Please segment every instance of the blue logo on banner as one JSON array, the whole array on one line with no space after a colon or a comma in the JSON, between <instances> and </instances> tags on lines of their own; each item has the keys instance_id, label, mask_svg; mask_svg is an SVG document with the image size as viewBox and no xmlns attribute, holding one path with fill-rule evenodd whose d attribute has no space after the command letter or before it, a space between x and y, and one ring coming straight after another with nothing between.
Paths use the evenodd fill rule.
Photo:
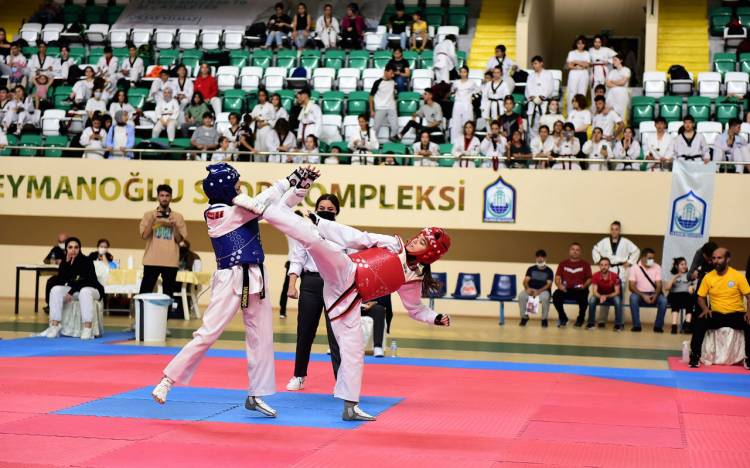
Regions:
<instances>
[{"instance_id":1,"label":"blue logo on banner","mask_svg":"<svg viewBox=\"0 0 750 468\"><path fill-rule=\"evenodd\" d=\"M484 207L483 222L504 222L511 223L515 222L516 210L516 191L514 187L506 183L500 176L494 183L485 188L484 193Z\"/></svg>"},{"instance_id":2,"label":"blue logo on banner","mask_svg":"<svg viewBox=\"0 0 750 468\"><path fill-rule=\"evenodd\" d=\"M670 235L686 237L694 237L698 238L703 237L706 228L707 202L700 197L691 190L687 193L675 199L672 205L670 228Z\"/></svg>"}]
</instances>

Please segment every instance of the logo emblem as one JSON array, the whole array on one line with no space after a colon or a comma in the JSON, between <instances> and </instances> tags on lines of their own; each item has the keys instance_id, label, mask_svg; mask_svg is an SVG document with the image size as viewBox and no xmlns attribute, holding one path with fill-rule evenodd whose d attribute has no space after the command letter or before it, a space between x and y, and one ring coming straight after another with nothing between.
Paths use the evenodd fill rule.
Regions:
<instances>
[{"instance_id":1,"label":"logo emblem","mask_svg":"<svg viewBox=\"0 0 750 468\"><path fill-rule=\"evenodd\" d=\"M707 202L700 197L691 190L687 193L675 199L672 205L670 227L670 234L676 236L701 238L704 234L706 226Z\"/></svg>"},{"instance_id":2,"label":"logo emblem","mask_svg":"<svg viewBox=\"0 0 750 468\"><path fill-rule=\"evenodd\" d=\"M491 222L514 223L516 215L516 189L511 185L505 182L501 176L495 182L485 188L484 193L484 199L483 222Z\"/></svg>"},{"instance_id":3,"label":"logo emblem","mask_svg":"<svg viewBox=\"0 0 750 468\"><path fill-rule=\"evenodd\" d=\"M733 281L729 281L728 283L728 287L730 288L734 288L735 286L735 282Z\"/></svg>"}]
</instances>

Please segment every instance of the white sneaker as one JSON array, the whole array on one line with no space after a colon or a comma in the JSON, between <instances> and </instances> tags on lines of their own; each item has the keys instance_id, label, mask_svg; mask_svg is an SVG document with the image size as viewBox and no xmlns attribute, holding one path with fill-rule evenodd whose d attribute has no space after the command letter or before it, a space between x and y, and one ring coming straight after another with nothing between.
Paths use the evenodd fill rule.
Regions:
<instances>
[{"instance_id":1,"label":"white sneaker","mask_svg":"<svg viewBox=\"0 0 750 468\"><path fill-rule=\"evenodd\" d=\"M31 335L34 336L43 337L47 337L52 327L52 325L49 326L43 331L36 335Z\"/></svg>"},{"instance_id":2,"label":"white sneaker","mask_svg":"<svg viewBox=\"0 0 750 468\"><path fill-rule=\"evenodd\" d=\"M51 339L58 338L60 334L61 329L61 325L52 325L44 332L46 337Z\"/></svg>"},{"instance_id":3,"label":"white sneaker","mask_svg":"<svg viewBox=\"0 0 750 468\"><path fill-rule=\"evenodd\" d=\"M305 377L292 377L286 387L287 391L298 391L303 389L304 387Z\"/></svg>"},{"instance_id":4,"label":"white sneaker","mask_svg":"<svg viewBox=\"0 0 750 468\"><path fill-rule=\"evenodd\" d=\"M80 337L81 340L89 340L94 339L93 333L93 329L84 327Z\"/></svg>"},{"instance_id":5,"label":"white sneaker","mask_svg":"<svg viewBox=\"0 0 750 468\"><path fill-rule=\"evenodd\" d=\"M166 402L168 393L171 389L173 383L168 377L163 377L159 384L152 390L152 396L155 401L160 404L164 404Z\"/></svg>"},{"instance_id":6,"label":"white sneaker","mask_svg":"<svg viewBox=\"0 0 750 468\"><path fill-rule=\"evenodd\" d=\"M381 358L385 356L384 351L382 347L374 347L373 352L373 356L377 358Z\"/></svg>"},{"instance_id":7,"label":"white sneaker","mask_svg":"<svg viewBox=\"0 0 750 468\"><path fill-rule=\"evenodd\" d=\"M257 411L266 416L275 418L278 412L264 402L261 398L252 396L248 396L245 403L245 409L253 411Z\"/></svg>"},{"instance_id":8,"label":"white sneaker","mask_svg":"<svg viewBox=\"0 0 750 468\"><path fill-rule=\"evenodd\" d=\"M370 415L362 410L357 404L352 405L345 402L344 413L343 411L342 419L346 421L375 421L376 419L374 416Z\"/></svg>"}]
</instances>

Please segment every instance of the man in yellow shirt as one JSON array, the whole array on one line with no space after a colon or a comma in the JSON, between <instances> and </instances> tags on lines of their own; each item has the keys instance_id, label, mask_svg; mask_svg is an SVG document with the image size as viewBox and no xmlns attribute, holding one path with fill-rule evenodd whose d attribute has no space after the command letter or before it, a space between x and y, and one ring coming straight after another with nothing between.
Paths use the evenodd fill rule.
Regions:
<instances>
[{"instance_id":1,"label":"man in yellow shirt","mask_svg":"<svg viewBox=\"0 0 750 468\"><path fill-rule=\"evenodd\" d=\"M698 291L698 302L701 312L694 324L691 343L690 368L699 368L703 340L707 330L728 327L744 331L745 339L745 354L744 367L750 371L750 286L745 276L729 266L731 254L726 248L718 248L713 252L712 261L715 269L705 275ZM710 309L707 300L710 301ZM742 300L746 298L748 302Z\"/></svg>"}]
</instances>

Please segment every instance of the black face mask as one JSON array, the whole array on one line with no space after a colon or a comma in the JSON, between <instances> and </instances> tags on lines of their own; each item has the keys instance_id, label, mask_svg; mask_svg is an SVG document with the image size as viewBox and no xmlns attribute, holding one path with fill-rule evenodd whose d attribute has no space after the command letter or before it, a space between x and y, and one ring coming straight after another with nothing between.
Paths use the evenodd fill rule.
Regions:
<instances>
[{"instance_id":1,"label":"black face mask","mask_svg":"<svg viewBox=\"0 0 750 468\"><path fill-rule=\"evenodd\" d=\"M326 211L318 211L317 210L316 215L323 219L331 221L335 221L336 216L336 212Z\"/></svg>"}]
</instances>

